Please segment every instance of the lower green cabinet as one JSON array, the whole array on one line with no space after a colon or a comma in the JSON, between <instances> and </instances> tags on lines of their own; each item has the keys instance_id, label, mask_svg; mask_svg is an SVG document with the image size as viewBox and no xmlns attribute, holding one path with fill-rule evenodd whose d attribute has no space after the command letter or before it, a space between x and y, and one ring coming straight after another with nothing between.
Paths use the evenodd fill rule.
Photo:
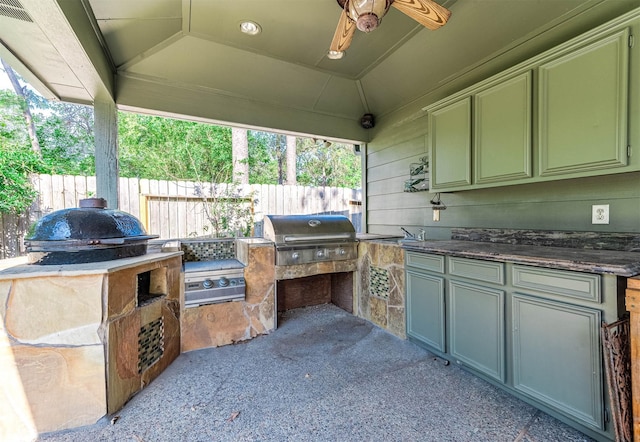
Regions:
<instances>
[{"instance_id":1,"label":"lower green cabinet","mask_svg":"<svg viewBox=\"0 0 640 442\"><path fill-rule=\"evenodd\" d=\"M449 284L449 298L450 302L448 307L450 354L459 363L469 366L494 379L501 382L505 382L504 305L505 295L504 291L470 284L464 282L452 280Z\"/></svg>"},{"instance_id":2,"label":"lower green cabinet","mask_svg":"<svg viewBox=\"0 0 640 442\"><path fill-rule=\"evenodd\" d=\"M406 287L407 336L445 359L466 368L584 432L597 440L612 440L614 436L612 425L606 421L609 395L605 380L600 331L601 322L615 322L623 312L619 304L619 279L614 275L602 275L467 258L406 251Z\"/></svg>"},{"instance_id":3,"label":"lower green cabinet","mask_svg":"<svg viewBox=\"0 0 640 442\"><path fill-rule=\"evenodd\" d=\"M521 294L513 294L513 387L518 391L566 414L583 423L600 429L604 428L603 417L603 388L602 359L598 332L601 320L600 311Z\"/></svg>"},{"instance_id":4,"label":"lower green cabinet","mask_svg":"<svg viewBox=\"0 0 640 442\"><path fill-rule=\"evenodd\" d=\"M444 278L407 270L406 279L407 292L411 294L407 298L407 335L420 341L440 352L445 352L445 315Z\"/></svg>"}]
</instances>

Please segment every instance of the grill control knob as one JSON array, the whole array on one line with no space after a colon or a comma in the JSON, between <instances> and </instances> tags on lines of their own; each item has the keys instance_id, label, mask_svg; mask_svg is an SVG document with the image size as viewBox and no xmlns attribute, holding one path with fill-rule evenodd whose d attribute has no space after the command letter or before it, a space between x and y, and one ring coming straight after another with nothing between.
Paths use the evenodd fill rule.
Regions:
<instances>
[{"instance_id":1,"label":"grill control knob","mask_svg":"<svg viewBox=\"0 0 640 442\"><path fill-rule=\"evenodd\" d=\"M299 258L299 254L298 252L294 252L291 254L291 258L295 260L297 260Z\"/></svg>"},{"instance_id":2,"label":"grill control knob","mask_svg":"<svg viewBox=\"0 0 640 442\"><path fill-rule=\"evenodd\" d=\"M222 287L226 287L228 286L230 282L228 278L224 277L221 277L218 282L219 286Z\"/></svg>"},{"instance_id":3,"label":"grill control knob","mask_svg":"<svg viewBox=\"0 0 640 442\"><path fill-rule=\"evenodd\" d=\"M318 258L322 258L326 255L325 254L323 250L318 250L316 253L316 257Z\"/></svg>"},{"instance_id":4,"label":"grill control knob","mask_svg":"<svg viewBox=\"0 0 640 442\"><path fill-rule=\"evenodd\" d=\"M338 254L341 255L345 255L346 253L346 251L342 248L341 247L338 251Z\"/></svg>"},{"instance_id":5,"label":"grill control knob","mask_svg":"<svg viewBox=\"0 0 640 442\"><path fill-rule=\"evenodd\" d=\"M230 280L230 285L232 286L236 286L238 283L238 281L234 279Z\"/></svg>"},{"instance_id":6,"label":"grill control knob","mask_svg":"<svg viewBox=\"0 0 640 442\"><path fill-rule=\"evenodd\" d=\"M203 288L208 289L212 288L214 284L213 281L209 279L205 279L202 283Z\"/></svg>"}]
</instances>

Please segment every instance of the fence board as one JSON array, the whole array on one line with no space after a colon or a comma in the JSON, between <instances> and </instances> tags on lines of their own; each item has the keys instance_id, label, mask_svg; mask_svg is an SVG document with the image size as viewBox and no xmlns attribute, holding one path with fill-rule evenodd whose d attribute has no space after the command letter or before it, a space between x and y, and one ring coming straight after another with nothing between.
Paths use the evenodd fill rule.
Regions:
<instances>
[{"instance_id":1,"label":"fence board","mask_svg":"<svg viewBox=\"0 0 640 442\"><path fill-rule=\"evenodd\" d=\"M78 207L78 202L77 204L76 197L75 180L73 176L67 176L62 176L63 188L62 194L64 199L64 207Z\"/></svg>"}]
</instances>

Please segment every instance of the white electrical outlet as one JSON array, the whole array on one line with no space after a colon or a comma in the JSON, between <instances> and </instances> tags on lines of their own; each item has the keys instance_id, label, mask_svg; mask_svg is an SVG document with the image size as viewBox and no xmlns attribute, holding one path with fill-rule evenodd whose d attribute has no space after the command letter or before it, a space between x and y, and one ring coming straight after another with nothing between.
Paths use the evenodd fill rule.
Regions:
<instances>
[{"instance_id":1,"label":"white electrical outlet","mask_svg":"<svg viewBox=\"0 0 640 442\"><path fill-rule=\"evenodd\" d=\"M592 205L592 224L609 224L609 204L605 205Z\"/></svg>"}]
</instances>

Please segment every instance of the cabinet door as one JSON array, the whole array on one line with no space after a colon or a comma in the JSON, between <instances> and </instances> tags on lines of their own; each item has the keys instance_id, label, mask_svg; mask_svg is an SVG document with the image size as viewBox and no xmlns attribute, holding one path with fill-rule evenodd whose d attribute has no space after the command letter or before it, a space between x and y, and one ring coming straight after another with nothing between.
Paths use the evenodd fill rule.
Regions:
<instances>
[{"instance_id":1,"label":"cabinet door","mask_svg":"<svg viewBox=\"0 0 640 442\"><path fill-rule=\"evenodd\" d=\"M443 278L429 275L419 272L407 271L406 275L407 305L407 335L417 339L438 351L445 353L445 323L444 282Z\"/></svg>"},{"instance_id":2,"label":"cabinet door","mask_svg":"<svg viewBox=\"0 0 640 442\"><path fill-rule=\"evenodd\" d=\"M504 291L452 280L449 284L449 347L450 353L457 361L501 382L505 381L504 309L505 295Z\"/></svg>"},{"instance_id":3,"label":"cabinet door","mask_svg":"<svg viewBox=\"0 0 640 442\"><path fill-rule=\"evenodd\" d=\"M471 98L467 97L429 113L431 177L431 188L435 190L465 187L471 185Z\"/></svg>"},{"instance_id":4,"label":"cabinet door","mask_svg":"<svg viewBox=\"0 0 640 442\"><path fill-rule=\"evenodd\" d=\"M628 31L624 30L543 65L539 68L539 109L540 175L544 176L591 171L627 165L627 153L628 43Z\"/></svg>"},{"instance_id":5,"label":"cabinet door","mask_svg":"<svg viewBox=\"0 0 640 442\"><path fill-rule=\"evenodd\" d=\"M569 304L546 300L522 294L513 294L513 366L514 388L520 392L536 399L582 423L603 429L603 381L601 367L601 354L599 336L600 314L598 310L573 306Z\"/></svg>"},{"instance_id":6,"label":"cabinet door","mask_svg":"<svg viewBox=\"0 0 640 442\"><path fill-rule=\"evenodd\" d=\"M531 73L529 72L517 77L507 80L476 94L475 100L474 175L474 183L482 184L522 179L531 177Z\"/></svg>"}]
</instances>

